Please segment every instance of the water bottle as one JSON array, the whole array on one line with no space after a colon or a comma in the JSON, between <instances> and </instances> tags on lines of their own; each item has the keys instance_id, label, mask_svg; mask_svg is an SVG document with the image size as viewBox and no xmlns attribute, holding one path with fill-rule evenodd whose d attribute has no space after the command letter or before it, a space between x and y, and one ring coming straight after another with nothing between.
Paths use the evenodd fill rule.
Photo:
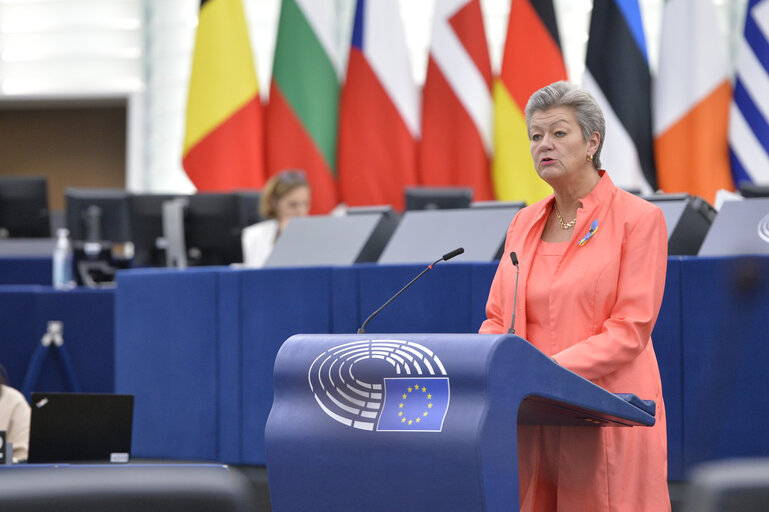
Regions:
<instances>
[{"instance_id":1,"label":"water bottle","mask_svg":"<svg viewBox=\"0 0 769 512\"><path fill-rule=\"evenodd\" d=\"M53 256L53 288L61 290L66 290L74 288L76 284L73 278L73 255L72 246L69 239L69 231L63 228L57 230L57 238Z\"/></svg>"}]
</instances>

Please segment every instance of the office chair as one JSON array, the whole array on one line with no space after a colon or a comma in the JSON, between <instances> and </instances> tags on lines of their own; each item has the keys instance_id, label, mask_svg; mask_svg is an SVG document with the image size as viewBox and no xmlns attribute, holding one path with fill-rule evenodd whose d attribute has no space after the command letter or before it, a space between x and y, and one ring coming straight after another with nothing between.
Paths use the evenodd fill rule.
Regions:
<instances>
[{"instance_id":1,"label":"office chair","mask_svg":"<svg viewBox=\"0 0 769 512\"><path fill-rule=\"evenodd\" d=\"M148 465L119 465L39 467L20 465L3 468L0 472L0 510L7 512L54 510L63 512L258 512L253 487L243 475L224 466L210 465Z\"/></svg>"},{"instance_id":2,"label":"office chair","mask_svg":"<svg viewBox=\"0 0 769 512\"><path fill-rule=\"evenodd\" d=\"M691 482L686 495L686 504L685 511L690 512L754 512L765 511L769 502L769 458L756 458L754 459L738 459L713 462L702 465L695 469L690 480Z\"/></svg>"}]
</instances>

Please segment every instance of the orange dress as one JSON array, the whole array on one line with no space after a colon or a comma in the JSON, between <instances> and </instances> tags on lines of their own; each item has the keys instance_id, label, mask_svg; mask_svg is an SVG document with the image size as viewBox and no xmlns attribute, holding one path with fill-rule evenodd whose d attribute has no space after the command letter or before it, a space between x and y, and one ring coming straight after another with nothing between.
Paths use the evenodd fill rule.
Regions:
<instances>
[{"instance_id":1,"label":"orange dress","mask_svg":"<svg viewBox=\"0 0 769 512\"><path fill-rule=\"evenodd\" d=\"M507 254L515 250L519 261L520 273L515 328L515 332L566 368L614 393L633 393L656 402L656 424L652 427L578 427L518 426L520 511L663 512L671 510L667 485L667 453L665 411L658 367L650 336L662 302L667 264L667 232L663 214L655 205L616 188L603 170L600 181L587 197L582 198L572 241L561 244L546 243L540 239L553 204L553 195L518 212L508 230L504 253L492 284L480 333L507 333L512 316L515 270ZM596 220L599 229L583 246L577 244Z\"/></svg>"}]
</instances>

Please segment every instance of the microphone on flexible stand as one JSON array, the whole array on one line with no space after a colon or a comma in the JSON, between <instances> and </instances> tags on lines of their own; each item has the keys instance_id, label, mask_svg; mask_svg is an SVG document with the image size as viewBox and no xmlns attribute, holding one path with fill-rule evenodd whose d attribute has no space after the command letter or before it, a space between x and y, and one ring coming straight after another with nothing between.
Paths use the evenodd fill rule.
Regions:
<instances>
[{"instance_id":1,"label":"microphone on flexible stand","mask_svg":"<svg viewBox=\"0 0 769 512\"><path fill-rule=\"evenodd\" d=\"M514 297L514 301L511 326L507 333L511 334L515 334L515 330L514 327L516 311L517 303L517 293L519 273L519 266L517 256L513 250L510 254L510 256L512 263L516 268L516 276Z\"/></svg>"},{"instance_id":2,"label":"microphone on flexible stand","mask_svg":"<svg viewBox=\"0 0 769 512\"><path fill-rule=\"evenodd\" d=\"M464 248L460 247L445 254L440 258L429 265L419 274L414 278L392 297L368 317L357 331L358 334L365 334L366 332L365 328L369 321L372 319L383 309L422 276L424 273L433 268L433 266L442 261L446 261L464 252Z\"/></svg>"}]
</instances>

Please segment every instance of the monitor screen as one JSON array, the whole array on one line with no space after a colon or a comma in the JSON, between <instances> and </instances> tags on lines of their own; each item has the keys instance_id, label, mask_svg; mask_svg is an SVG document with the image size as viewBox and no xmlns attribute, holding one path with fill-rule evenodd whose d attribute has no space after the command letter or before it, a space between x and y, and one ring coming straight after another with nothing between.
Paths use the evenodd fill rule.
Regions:
<instances>
[{"instance_id":1,"label":"monitor screen","mask_svg":"<svg viewBox=\"0 0 769 512\"><path fill-rule=\"evenodd\" d=\"M459 187L407 187L405 190L406 210L426 210L467 208L472 200L473 192L471 188Z\"/></svg>"},{"instance_id":2,"label":"monitor screen","mask_svg":"<svg viewBox=\"0 0 769 512\"><path fill-rule=\"evenodd\" d=\"M158 246L158 240L163 238L163 224L162 217L163 203L176 197L184 197L183 195L161 194L147 194L131 194L128 199L128 205L132 238L135 253L134 260L134 267L145 267L149 266L162 267L166 266L165 250Z\"/></svg>"},{"instance_id":3,"label":"monitor screen","mask_svg":"<svg viewBox=\"0 0 769 512\"><path fill-rule=\"evenodd\" d=\"M66 204L66 224L72 240L78 241L97 242L107 241L117 243L130 241L131 237L128 207L128 193L121 189L79 188L67 188L65 192Z\"/></svg>"},{"instance_id":4,"label":"monitor screen","mask_svg":"<svg viewBox=\"0 0 769 512\"><path fill-rule=\"evenodd\" d=\"M259 209L260 207L261 191L257 190L236 190L234 193L237 199L241 218L240 222L243 227L258 223L262 220Z\"/></svg>"},{"instance_id":5,"label":"monitor screen","mask_svg":"<svg viewBox=\"0 0 769 512\"><path fill-rule=\"evenodd\" d=\"M225 265L242 261L241 231L243 227L238 198L235 194L223 193L198 193L189 196L184 220L185 228L185 241L187 257L187 263L192 266L199 265Z\"/></svg>"},{"instance_id":6,"label":"monitor screen","mask_svg":"<svg viewBox=\"0 0 769 512\"><path fill-rule=\"evenodd\" d=\"M47 179L41 176L32 176L18 177L9 176L0 178L0 238L46 238L51 236L50 219L48 204Z\"/></svg>"}]
</instances>

